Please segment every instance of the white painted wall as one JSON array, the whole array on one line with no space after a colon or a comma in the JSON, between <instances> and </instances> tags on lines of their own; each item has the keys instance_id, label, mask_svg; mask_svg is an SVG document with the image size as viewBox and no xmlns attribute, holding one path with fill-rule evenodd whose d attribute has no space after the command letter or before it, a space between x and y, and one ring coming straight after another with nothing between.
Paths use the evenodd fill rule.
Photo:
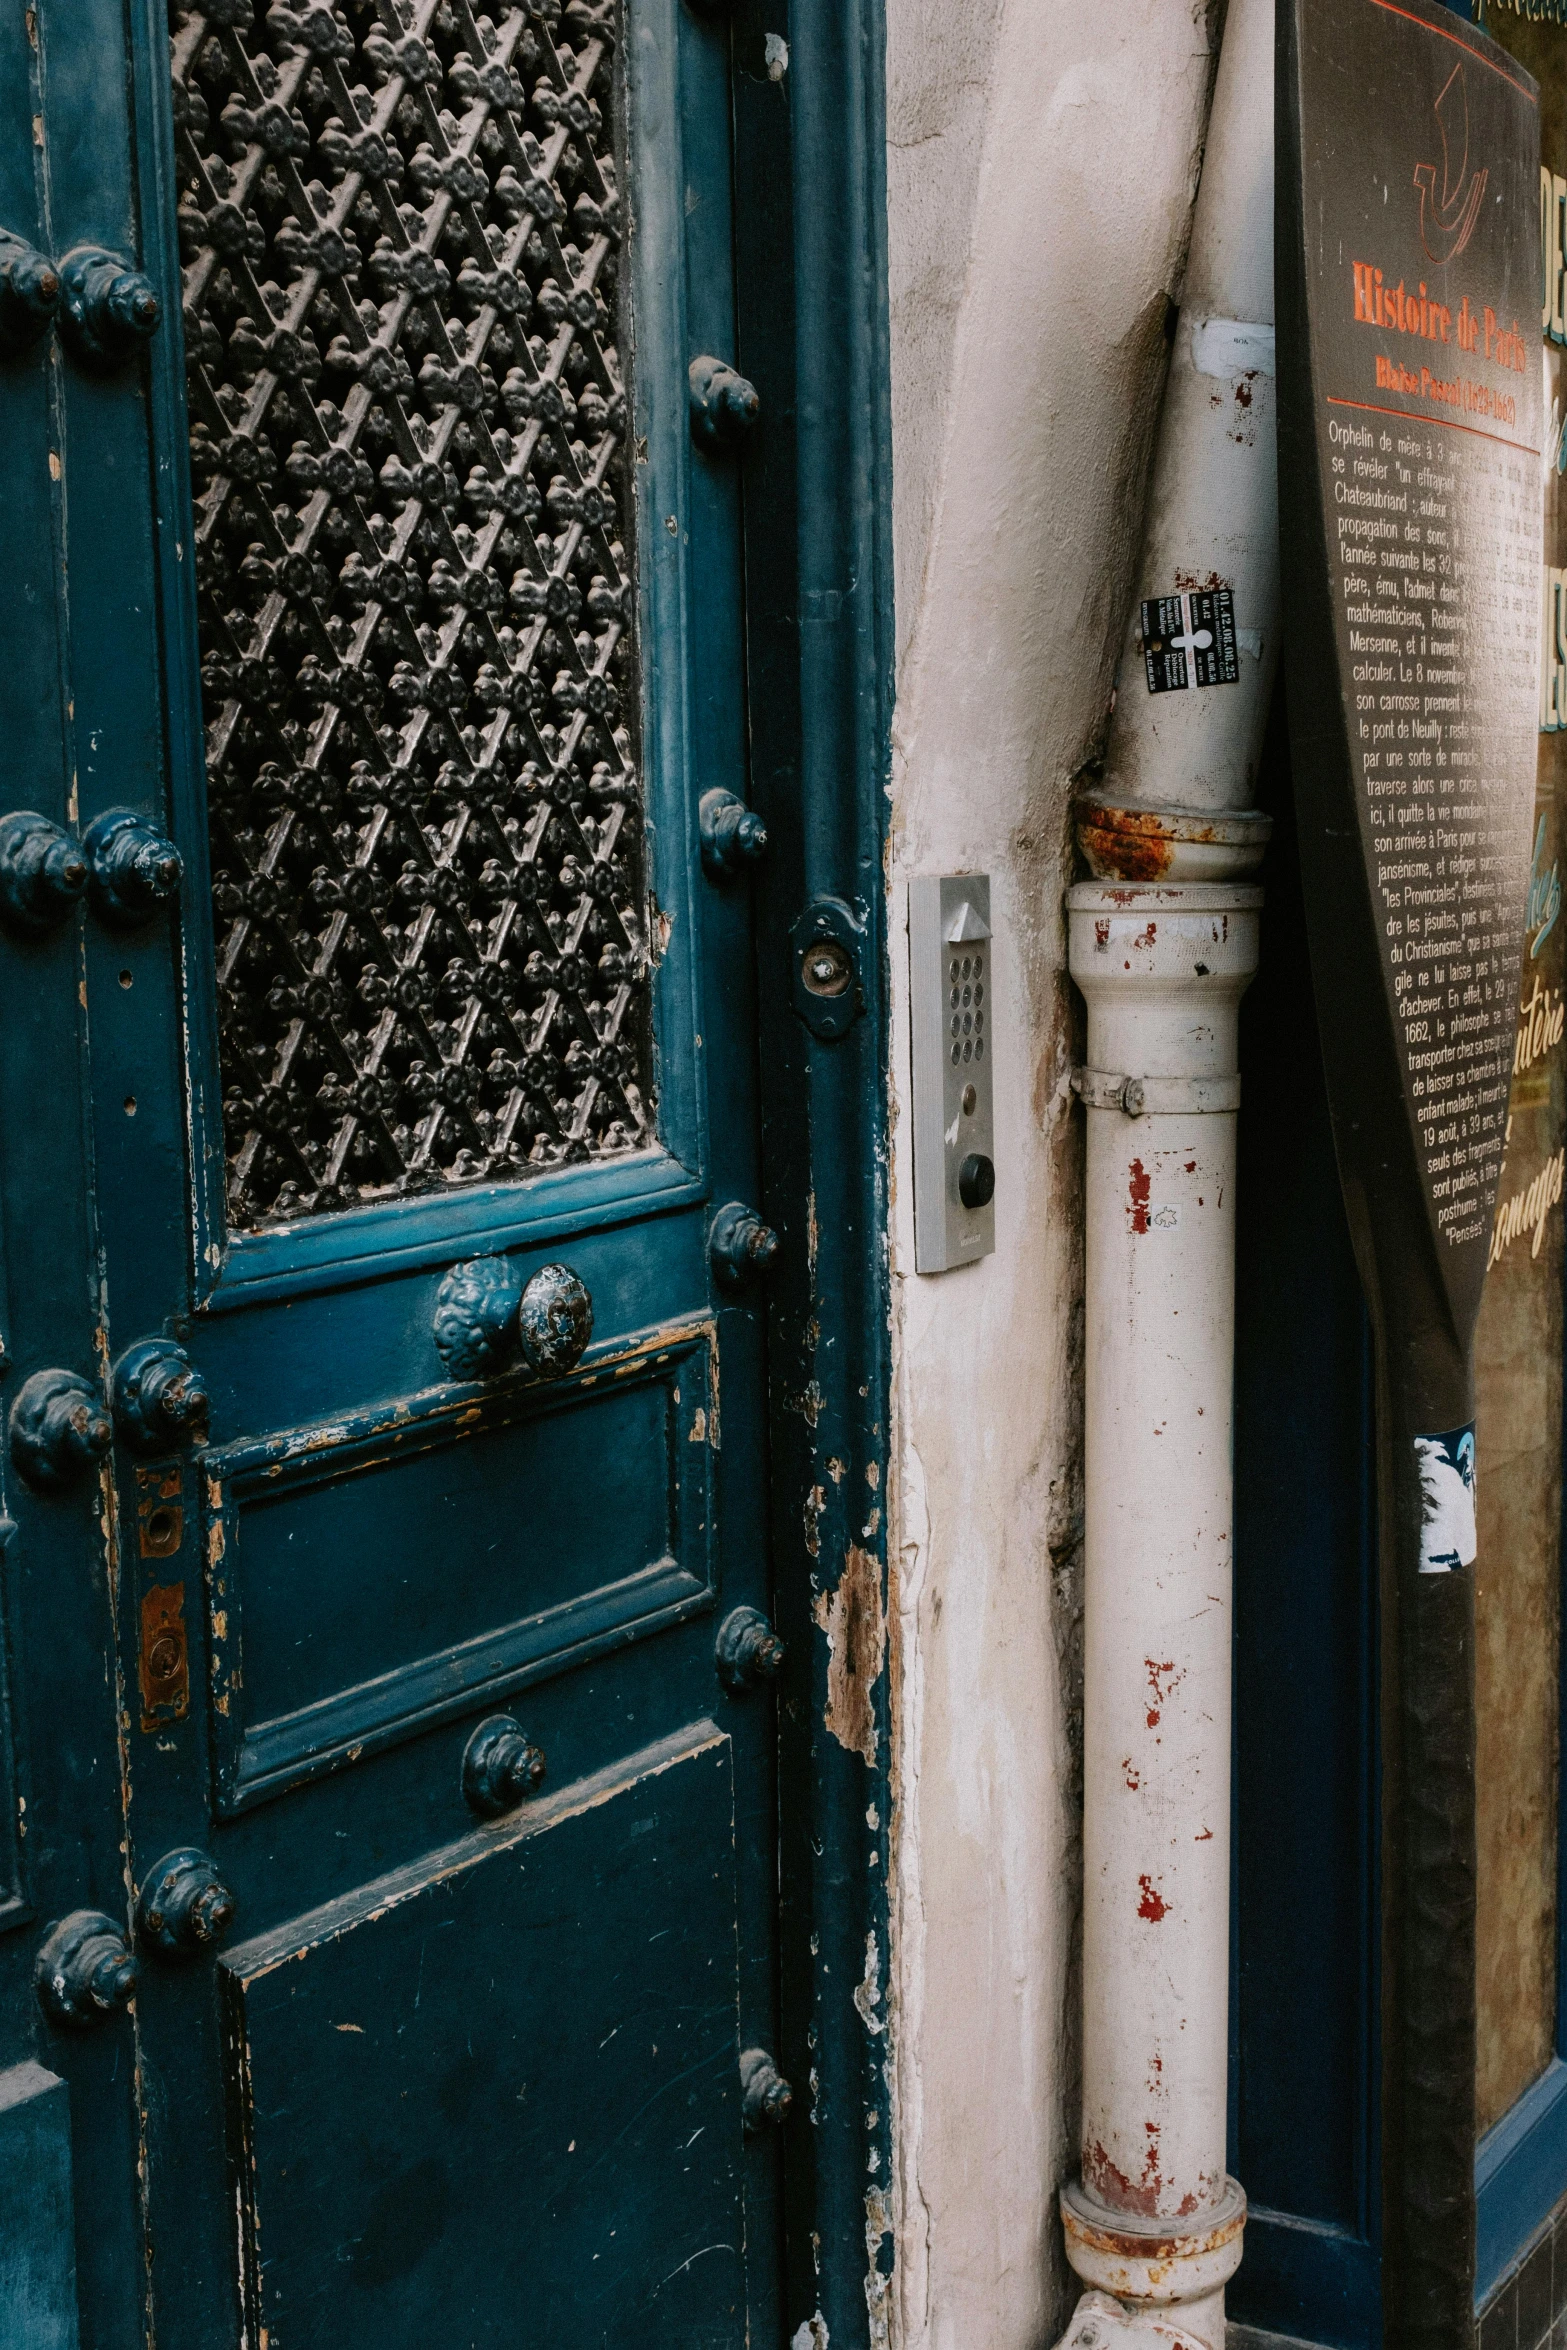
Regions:
<instances>
[{"instance_id":1,"label":"white painted wall","mask_svg":"<svg viewBox=\"0 0 1567 2350\"><path fill-rule=\"evenodd\" d=\"M1053 2194L1076 2160L1077 2068L1080 1197L1081 1119L1066 1091L1080 1013L1065 973L1062 889L1069 877L1068 790L1104 722L1135 555L1151 426L1162 378L1167 295L1178 292L1210 77L1209 7L1199 0L888 0L889 192L898 676L892 825L894 1304L898 1470L892 1501L896 1766L893 1995L899 2144L896 2339L904 2350L1033 2350L1053 2337L1069 2303ZM905 885L911 873L967 870L993 876L997 1251L981 1265L930 1278L913 1274Z\"/></svg>"}]
</instances>

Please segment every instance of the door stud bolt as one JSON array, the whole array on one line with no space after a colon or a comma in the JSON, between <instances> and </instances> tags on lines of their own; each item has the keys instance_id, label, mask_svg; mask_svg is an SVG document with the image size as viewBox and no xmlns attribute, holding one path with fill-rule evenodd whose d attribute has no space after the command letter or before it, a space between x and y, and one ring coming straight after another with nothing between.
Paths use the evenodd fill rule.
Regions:
<instances>
[{"instance_id":1,"label":"door stud bolt","mask_svg":"<svg viewBox=\"0 0 1567 2350\"><path fill-rule=\"evenodd\" d=\"M83 894L88 878L88 862L80 844L65 830L37 812L23 810L0 817L0 919L15 933L38 936L62 922Z\"/></svg>"},{"instance_id":2,"label":"door stud bolt","mask_svg":"<svg viewBox=\"0 0 1567 2350\"><path fill-rule=\"evenodd\" d=\"M182 860L173 843L148 822L131 811L115 811L99 817L89 828L83 844L91 863L90 890L94 908L101 918L119 929L137 927L154 917L160 906L177 897L183 872Z\"/></svg>"},{"instance_id":3,"label":"door stud bolt","mask_svg":"<svg viewBox=\"0 0 1567 2350\"><path fill-rule=\"evenodd\" d=\"M516 1718L498 1714L482 1721L470 1737L462 1761L462 1790L468 1804L480 1817L497 1818L513 1810L540 1787L546 1774L546 1759L541 1749L532 1744Z\"/></svg>"},{"instance_id":4,"label":"door stud bolt","mask_svg":"<svg viewBox=\"0 0 1567 2350\"><path fill-rule=\"evenodd\" d=\"M136 1343L120 1358L113 1371L111 1392L115 1422L122 1437L137 1450L148 1452L170 1451L189 1441L204 1441L211 1402L204 1379L184 1348L170 1339L151 1339Z\"/></svg>"},{"instance_id":5,"label":"door stud bolt","mask_svg":"<svg viewBox=\"0 0 1567 2350\"><path fill-rule=\"evenodd\" d=\"M135 352L156 330L162 313L159 299L148 279L110 251L91 245L76 248L60 262L61 305L60 326L62 337L77 360L102 371L115 367Z\"/></svg>"},{"instance_id":6,"label":"door stud bolt","mask_svg":"<svg viewBox=\"0 0 1567 2350\"><path fill-rule=\"evenodd\" d=\"M79 1909L52 1925L40 1948L34 1968L34 1990L44 2013L53 2023L78 2030L91 2028L129 2005L136 1988L137 1968L123 1929L104 1913Z\"/></svg>"},{"instance_id":7,"label":"door stud bolt","mask_svg":"<svg viewBox=\"0 0 1567 2350\"><path fill-rule=\"evenodd\" d=\"M198 1848L179 1848L165 1855L144 1881L137 1907L137 1925L143 1943L165 1956L192 1956L216 1945L232 1925L238 1907L234 1896L220 1879L215 1863Z\"/></svg>"},{"instance_id":8,"label":"door stud bolt","mask_svg":"<svg viewBox=\"0 0 1567 2350\"><path fill-rule=\"evenodd\" d=\"M760 416L761 398L755 386L724 361L705 355L692 359L688 371L689 395L692 436L698 447L710 453L735 449L752 434Z\"/></svg>"},{"instance_id":9,"label":"door stud bolt","mask_svg":"<svg viewBox=\"0 0 1567 2350\"><path fill-rule=\"evenodd\" d=\"M56 1368L35 1372L19 1391L10 1416L11 1456L24 1479L38 1490L56 1490L75 1481L105 1458L113 1442L113 1425L96 1388L82 1376Z\"/></svg>"},{"instance_id":10,"label":"door stud bolt","mask_svg":"<svg viewBox=\"0 0 1567 2350\"><path fill-rule=\"evenodd\" d=\"M733 1694L741 1694L778 1675L786 1658L786 1647L766 1616L754 1607L744 1605L731 1610L722 1621L715 1643L715 1664L722 1684Z\"/></svg>"},{"instance_id":11,"label":"door stud bolt","mask_svg":"<svg viewBox=\"0 0 1567 2350\"><path fill-rule=\"evenodd\" d=\"M754 2131L783 2124L794 2101L792 2088L778 2071L772 2057L763 2049L754 2048L744 2051L740 2058L743 2121L746 2129Z\"/></svg>"},{"instance_id":12,"label":"door stud bolt","mask_svg":"<svg viewBox=\"0 0 1567 2350\"><path fill-rule=\"evenodd\" d=\"M716 1212L709 1234L709 1254L715 1277L721 1287L733 1291L743 1288L751 1278L766 1274L779 1252L779 1237L754 1210L737 1201L729 1201Z\"/></svg>"},{"instance_id":13,"label":"door stud bolt","mask_svg":"<svg viewBox=\"0 0 1567 2350\"><path fill-rule=\"evenodd\" d=\"M733 879L765 858L769 840L764 819L733 793L719 786L704 792L698 812L703 869L709 881L722 882Z\"/></svg>"}]
</instances>

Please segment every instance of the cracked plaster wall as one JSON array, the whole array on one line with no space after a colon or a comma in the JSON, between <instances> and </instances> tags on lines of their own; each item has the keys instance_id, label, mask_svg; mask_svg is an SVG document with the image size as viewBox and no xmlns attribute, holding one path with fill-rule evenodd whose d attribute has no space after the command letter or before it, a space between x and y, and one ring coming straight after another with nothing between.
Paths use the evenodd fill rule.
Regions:
<instances>
[{"instance_id":1,"label":"cracked plaster wall","mask_svg":"<svg viewBox=\"0 0 1567 2350\"><path fill-rule=\"evenodd\" d=\"M893 1998L899 2157L894 2334L904 2350L1029 2350L1052 2339L1069 2302L1053 2193L1073 2160L1077 2122L1080 1134L1066 1091L1080 1014L1063 969L1069 785L1103 729L1135 551L1169 300L1178 291L1210 79L1211 13L1204 0L886 0L897 654L892 836L895 1474L892 1639L895 1759ZM914 1275L907 1072L906 876L988 870L993 887L998 1248L983 1264L932 1278Z\"/></svg>"}]
</instances>

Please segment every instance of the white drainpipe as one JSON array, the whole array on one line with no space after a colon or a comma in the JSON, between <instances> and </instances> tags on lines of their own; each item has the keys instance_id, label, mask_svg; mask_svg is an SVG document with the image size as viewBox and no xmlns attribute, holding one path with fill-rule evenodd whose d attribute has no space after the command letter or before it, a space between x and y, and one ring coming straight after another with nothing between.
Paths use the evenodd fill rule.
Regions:
<instances>
[{"instance_id":1,"label":"white drainpipe","mask_svg":"<svg viewBox=\"0 0 1567 2350\"><path fill-rule=\"evenodd\" d=\"M1061 2193L1068 2259L1088 2287L1066 2339L1084 2350L1131 2332L1224 2347L1224 2284L1241 2260L1246 2198L1225 2170L1228 2036L1233 1305L1238 1003L1257 966L1260 890L1253 881L1269 828L1250 803L1277 655L1278 583L1273 335L1273 0L1230 0L1151 492L1148 529L1102 781L1080 809L1079 837L1096 879L1070 891L1070 969L1088 1004L1088 1066L1073 1080L1087 1105L1084 2078L1081 2175ZM1140 602L1219 585L1233 591L1240 680L1154 694L1145 685Z\"/></svg>"}]
</instances>

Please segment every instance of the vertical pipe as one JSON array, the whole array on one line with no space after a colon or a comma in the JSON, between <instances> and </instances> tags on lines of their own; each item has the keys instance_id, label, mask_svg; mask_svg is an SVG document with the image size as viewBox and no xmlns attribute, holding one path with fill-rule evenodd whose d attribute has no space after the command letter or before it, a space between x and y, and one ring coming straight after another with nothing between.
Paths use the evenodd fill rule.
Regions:
<instances>
[{"instance_id":1,"label":"vertical pipe","mask_svg":"<svg viewBox=\"0 0 1567 2350\"><path fill-rule=\"evenodd\" d=\"M1230 0L1188 268L1154 466L1146 535L1102 779L1079 806L1079 838L1094 878L1069 892L1070 969L1088 1004L1088 1065L1073 1078L1088 1114L1086 1238L1084 2087L1081 2174L1061 2195L1068 2259L1089 2288L1066 2342L1088 2350L1122 2328L1224 2350L1224 2284L1241 2260L1246 2197L1225 2171L1227 2101L1233 1316L1238 1004L1256 968L1262 891L1253 882L1270 825L1250 804L1277 656L1278 568L1272 288L1273 0ZM1186 668L1145 670L1143 605L1178 598ZM1233 629L1235 659L1198 668L1196 629Z\"/></svg>"}]
</instances>

